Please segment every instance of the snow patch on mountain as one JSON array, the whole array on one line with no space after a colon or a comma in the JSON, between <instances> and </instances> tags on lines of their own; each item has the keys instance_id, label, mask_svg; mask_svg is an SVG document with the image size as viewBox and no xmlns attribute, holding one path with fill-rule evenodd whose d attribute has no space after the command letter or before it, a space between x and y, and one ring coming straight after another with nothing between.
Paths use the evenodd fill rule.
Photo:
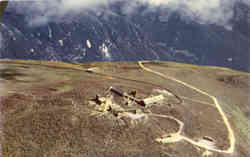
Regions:
<instances>
[{"instance_id":1,"label":"snow patch on mountain","mask_svg":"<svg viewBox=\"0 0 250 157\"><path fill-rule=\"evenodd\" d=\"M48 34L49 38L50 38L54 37L52 35L52 30L48 25L48 29L49 33Z\"/></svg>"},{"instance_id":2,"label":"snow patch on mountain","mask_svg":"<svg viewBox=\"0 0 250 157\"><path fill-rule=\"evenodd\" d=\"M58 41L60 45L60 46L64 46L64 41L62 40L58 40Z\"/></svg>"},{"instance_id":3,"label":"snow patch on mountain","mask_svg":"<svg viewBox=\"0 0 250 157\"><path fill-rule=\"evenodd\" d=\"M111 60L112 58L111 53L110 53L108 48L104 42L100 47L99 45L99 50L101 51L103 56L105 60Z\"/></svg>"},{"instance_id":4,"label":"snow patch on mountain","mask_svg":"<svg viewBox=\"0 0 250 157\"><path fill-rule=\"evenodd\" d=\"M89 39L88 41L87 39L86 44L89 49L92 47L92 45Z\"/></svg>"}]
</instances>

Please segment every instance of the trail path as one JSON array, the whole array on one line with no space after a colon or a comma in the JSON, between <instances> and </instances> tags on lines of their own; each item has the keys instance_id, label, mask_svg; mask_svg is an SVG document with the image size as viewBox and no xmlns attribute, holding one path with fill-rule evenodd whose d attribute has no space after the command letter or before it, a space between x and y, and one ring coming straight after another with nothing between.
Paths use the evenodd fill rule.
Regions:
<instances>
[{"instance_id":1,"label":"trail path","mask_svg":"<svg viewBox=\"0 0 250 157\"><path fill-rule=\"evenodd\" d=\"M182 129L184 125L183 123L175 118L171 117L171 119L176 119L176 120L181 126L178 132L176 133L174 133L169 136L165 138L161 138L155 139L159 142L164 143L170 143L177 142L183 140L184 140L194 145L205 149L211 151L223 153L233 153L235 149L235 138L234 133L228 120L228 119L225 114L216 97L204 91L189 84L177 79L173 77L168 76L164 74L153 70L144 66L142 61L139 61L138 63L140 67L144 70L155 74L166 79L168 79L176 82L196 91L197 92L206 96L207 96L212 99L226 127L228 131L228 138L230 142L230 145L228 149L224 150L217 149L206 144L195 141L194 140L189 138L182 135L181 134ZM166 118L169 117L168 115Z\"/></svg>"}]
</instances>

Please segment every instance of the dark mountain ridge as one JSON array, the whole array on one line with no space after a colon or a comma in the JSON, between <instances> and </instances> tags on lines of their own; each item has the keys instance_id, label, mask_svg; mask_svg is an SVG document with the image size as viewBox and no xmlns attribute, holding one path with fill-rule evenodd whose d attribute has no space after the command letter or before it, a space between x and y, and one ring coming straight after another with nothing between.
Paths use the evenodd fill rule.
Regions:
<instances>
[{"instance_id":1,"label":"dark mountain ridge","mask_svg":"<svg viewBox=\"0 0 250 157\"><path fill-rule=\"evenodd\" d=\"M148 5L144 4L135 9L135 11L129 15L123 13L122 6L127 4L121 2L112 4L109 11L87 11L81 14L77 14L66 15L62 17L50 17L58 20L50 21L46 24L38 25L26 22L29 20L38 18L35 12L34 14L25 10L21 13L15 9L14 5L27 5L31 2L11 2L7 9L3 18L3 22L0 26L0 31L2 35L2 45L0 49L0 58L19 59L52 60L71 62L113 61L161 60L173 61L204 65L209 65L222 66L244 71L250 71L249 59L250 45L250 7L240 2L235 4L234 9L234 15L231 21L233 29L229 30L224 27L217 24L202 24L180 14L179 12L171 11L167 8L158 7L157 11L148 11Z\"/></svg>"}]
</instances>

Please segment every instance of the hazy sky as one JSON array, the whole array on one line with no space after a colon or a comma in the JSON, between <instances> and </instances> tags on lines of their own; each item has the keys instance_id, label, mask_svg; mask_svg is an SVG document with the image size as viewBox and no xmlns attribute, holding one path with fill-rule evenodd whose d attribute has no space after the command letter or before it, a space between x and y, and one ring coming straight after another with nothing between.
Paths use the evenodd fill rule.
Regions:
<instances>
[{"instance_id":1,"label":"hazy sky","mask_svg":"<svg viewBox=\"0 0 250 157\"><path fill-rule=\"evenodd\" d=\"M189 17L194 20L201 23L215 23L219 25L223 25L226 27L230 27L229 21L233 14L233 10L232 8L236 1L243 1L248 4L250 4L250 0L30 0L33 1L40 1L44 3L38 3L27 6L25 10L29 9L33 11L42 12L44 13L43 16L38 16L31 22L41 24L47 23L48 21L55 20L53 16L63 16L69 13L80 13L85 11L89 9L98 10L97 8L101 6L108 9L109 4L119 1L127 1L128 5L123 9L125 13L129 15L132 11L133 12L137 5L141 3L145 3L148 4L150 9L154 10L160 6L162 7L171 8L171 10L178 11L187 17ZM11 0L14 1L28 1L26 0ZM19 8L20 11L24 10Z\"/></svg>"}]
</instances>

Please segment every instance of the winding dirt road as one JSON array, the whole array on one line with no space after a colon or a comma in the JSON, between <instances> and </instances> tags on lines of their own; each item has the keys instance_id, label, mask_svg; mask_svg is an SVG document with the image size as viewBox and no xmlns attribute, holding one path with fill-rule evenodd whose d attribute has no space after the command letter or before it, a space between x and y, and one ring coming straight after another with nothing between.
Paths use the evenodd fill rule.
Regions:
<instances>
[{"instance_id":1,"label":"winding dirt road","mask_svg":"<svg viewBox=\"0 0 250 157\"><path fill-rule=\"evenodd\" d=\"M194 90L199 93L204 95L207 96L212 99L215 105L215 106L220 114L223 121L228 131L228 138L230 142L230 145L228 149L224 150L217 149L207 145L203 143L200 143L182 135L181 136L181 131L184 124L178 120L176 121L180 124L182 124L179 131L176 133L171 134L171 136L169 137L163 138L159 138L155 140L162 143L170 143L177 142L183 140L184 140L192 144L201 148L203 148L210 151L222 153L233 153L235 149L235 141L236 141L233 130L232 129L227 117L226 116L216 97L208 93L189 84L177 79L176 78L165 75L164 74L153 70L144 66L144 65L142 64L146 62L139 61L138 63L140 67L144 70L155 74L166 79L168 79L174 81L187 87ZM167 115L166 119L168 117Z\"/></svg>"}]
</instances>

